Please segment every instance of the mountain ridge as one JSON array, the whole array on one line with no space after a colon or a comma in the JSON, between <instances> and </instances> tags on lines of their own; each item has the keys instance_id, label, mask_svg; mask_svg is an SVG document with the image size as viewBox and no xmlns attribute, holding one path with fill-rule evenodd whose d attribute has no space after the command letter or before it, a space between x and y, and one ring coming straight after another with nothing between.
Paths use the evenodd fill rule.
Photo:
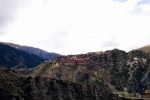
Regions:
<instances>
[{"instance_id":1,"label":"mountain ridge","mask_svg":"<svg viewBox=\"0 0 150 100\"><path fill-rule=\"evenodd\" d=\"M123 51L118 49L113 49L115 50L109 50L98 54L96 53L92 53L77 55L72 55L59 57L51 60L46 61L42 63L38 66L34 68L32 75L34 77L39 76L59 79L64 80L70 80L76 82L92 82L96 80L104 80L109 83L117 89L117 90L122 91L127 87L127 91L132 93L135 92L139 93L145 89L150 89L150 58L149 54L139 50L135 50L128 52Z\"/></svg>"},{"instance_id":2,"label":"mountain ridge","mask_svg":"<svg viewBox=\"0 0 150 100\"><path fill-rule=\"evenodd\" d=\"M28 53L36 55L44 59L50 59L61 56L61 55L56 53L50 52L48 52L44 50L37 48L29 46L24 46L17 44L4 42L0 42L0 44L2 44L7 45L20 50Z\"/></svg>"},{"instance_id":3,"label":"mountain ridge","mask_svg":"<svg viewBox=\"0 0 150 100\"><path fill-rule=\"evenodd\" d=\"M27 68L34 67L43 62L44 60L45 59L41 58L40 57L33 54L30 54L26 52L19 50L7 45L1 44L0 45L0 65L4 66L8 68L19 68L19 67L23 68Z\"/></svg>"},{"instance_id":4,"label":"mountain ridge","mask_svg":"<svg viewBox=\"0 0 150 100\"><path fill-rule=\"evenodd\" d=\"M145 52L150 53L150 45L148 45L144 46L137 49Z\"/></svg>"}]
</instances>

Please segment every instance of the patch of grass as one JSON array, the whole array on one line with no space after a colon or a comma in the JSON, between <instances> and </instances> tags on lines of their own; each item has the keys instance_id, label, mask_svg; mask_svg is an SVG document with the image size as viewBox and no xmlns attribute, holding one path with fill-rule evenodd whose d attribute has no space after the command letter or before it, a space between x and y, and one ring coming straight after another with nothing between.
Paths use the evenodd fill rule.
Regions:
<instances>
[{"instance_id":1,"label":"patch of grass","mask_svg":"<svg viewBox=\"0 0 150 100\"><path fill-rule=\"evenodd\" d=\"M58 59L53 59L51 60L52 64L56 64L57 60Z\"/></svg>"},{"instance_id":2,"label":"patch of grass","mask_svg":"<svg viewBox=\"0 0 150 100\"><path fill-rule=\"evenodd\" d=\"M96 81L100 83L102 83L102 80L98 78L96 78Z\"/></svg>"},{"instance_id":3,"label":"patch of grass","mask_svg":"<svg viewBox=\"0 0 150 100\"><path fill-rule=\"evenodd\" d=\"M132 99L135 99L139 98L139 94L137 93L130 93L118 91L115 91L114 94L117 94L121 97Z\"/></svg>"}]
</instances>

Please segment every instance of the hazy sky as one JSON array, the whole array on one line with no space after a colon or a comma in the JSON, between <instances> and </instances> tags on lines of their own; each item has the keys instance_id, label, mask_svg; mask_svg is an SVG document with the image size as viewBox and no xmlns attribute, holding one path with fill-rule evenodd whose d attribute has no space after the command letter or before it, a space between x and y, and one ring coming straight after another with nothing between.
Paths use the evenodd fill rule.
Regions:
<instances>
[{"instance_id":1,"label":"hazy sky","mask_svg":"<svg viewBox=\"0 0 150 100\"><path fill-rule=\"evenodd\" d=\"M142 46L150 44L150 0L0 0L0 41L5 42L10 42L19 44L24 45L37 47L46 50L50 52L56 52L62 54L77 54L89 52L93 51L102 51L117 48L122 49L127 51L130 50L135 49Z\"/></svg>"}]
</instances>

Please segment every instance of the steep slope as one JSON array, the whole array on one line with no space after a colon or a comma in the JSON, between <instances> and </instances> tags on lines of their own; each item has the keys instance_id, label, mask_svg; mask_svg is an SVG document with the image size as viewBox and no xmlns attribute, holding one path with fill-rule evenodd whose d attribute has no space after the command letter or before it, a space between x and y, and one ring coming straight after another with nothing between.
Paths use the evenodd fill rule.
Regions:
<instances>
[{"instance_id":1,"label":"steep slope","mask_svg":"<svg viewBox=\"0 0 150 100\"><path fill-rule=\"evenodd\" d=\"M34 67L38 65L39 64L45 60L35 55L27 53L11 47L6 45L0 44L0 65L2 65L6 67L10 68L14 67L12 68L17 68L22 67L20 68L25 67Z\"/></svg>"},{"instance_id":2,"label":"steep slope","mask_svg":"<svg viewBox=\"0 0 150 100\"><path fill-rule=\"evenodd\" d=\"M50 59L60 56L60 54L54 53L50 53L41 49L27 46L22 46L17 44L2 42L0 42L2 44L4 44L12 47L18 49L22 51L24 51L31 54L34 54L44 59Z\"/></svg>"},{"instance_id":3,"label":"steep slope","mask_svg":"<svg viewBox=\"0 0 150 100\"><path fill-rule=\"evenodd\" d=\"M28 95L28 99L29 98L32 100L116 100L120 99L118 97L113 95L109 90L107 86L106 86L101 83L96 82L94 83L80 84L69 81L65 81L53 79L40 77L37 77L33 79L27 79L23 85L24 85L25 95Z\"/></svg>"},{"instance_id":4,"label":"steep slope","mask_svg":"<svg viewBox=\"0 0 150 100\"><path fill-rule=\"evenodd\" d=\"M33 78L29 77L28 78L21 76L18 74L6 68L0 67L0 99L3 100L124 100L119 98L119 97L112 94L108 87L101 82L86 83L82 84L76 83L69 81L65 81L48 78L38 77Z\"/></svg>"},{"instance_id":5,"label":"steep slope","mask_svg":"<svg viewBox=\"0 0 150 100\"><path fill-rule=\"evenodd\" d=\"M72 55L68 56L60 57L47 61L44 62L34 69L32 76L34 77L36 76L40 76L54 78L64 80L70 80L72 81L81 83L86 82L92 82L96 80L99 81L104 80L109 84L115 87L118 91L123 91L126 87L128 92L140 92L144 90L145 89L149 89L150 87L150 58L148 54L139 50L131 51L129 53L125 53L127 52L116 49L108 51L96 53L92 53L79 55Z\"/></svg>"},{"instance_id":6,"label":"steep slope","mask_svg":"<svg viewBox=\"0 0 150 100\"><path fill-rule=\"evenodd\" d=\"M21 100L24 95L22 90L20 86L21 86L22 82L20 81L23 76L11 71L11 70L4 67L1 67L0 65L0 99L3 100L11 100L16 98L16 100Z\"/></svg>"},{"instance_id":7,"label":"steep slope","mask_svg":"<svg viewBox=\"0 0 150 100\"><path fill-rule=\"evenodd\" d=\"M149 53L150 53L150 45L148 45L143 47L142 47L137 50L139 50Z\"/></svg>"}]
</instances>

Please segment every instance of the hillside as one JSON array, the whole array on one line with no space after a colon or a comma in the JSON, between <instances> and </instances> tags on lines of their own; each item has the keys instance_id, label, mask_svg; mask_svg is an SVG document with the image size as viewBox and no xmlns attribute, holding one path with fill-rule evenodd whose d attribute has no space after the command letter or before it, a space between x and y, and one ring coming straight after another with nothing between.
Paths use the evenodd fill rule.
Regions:
<instances>
[{"instance_id":1,"label":"hillside","mask_svg":"<svg viewBox=\"0 0 150 100\"><path fill-rule=\"evenodd\" d=\"M54 53L50 53L46 51L41 49L28 46L22 46L17 44L2 42L0 42L0 44L2 44L7 45L20 50L31 54L34 54L44 59L50 59L60 56L60 54Z\"/></svg>"},{"instance_id":2,"label":"hillside","mask_svg":"<svg viewBox=\"0 0 150 100\"><path fill-rule=\"evenodd\" d=\"M6 45L0 44L0 65L4 66L8 68L19 68L19 67L23 68L26 67L24 68L28 67L26 68L34 67L38 65L45 60L35 55L27 53L23 51L21 51L12 47Z\"/></svg>"},{"instance_id":3,"label":"hillside","mask_svg":"<svg viewBox=\"0 0 150 100\"><path fill-rule=\"evenodd\" d=\"M148 54L144 52L139 50L131 51L127 53L123 51L117 49L113 49L115 50L108 50L110 51L92 53L77 55L72 55L60 57L47 61L44 62L34 69L33 73L32 74L33 77L40 76L65 80L70 80L76 82L82 83L86 82L90 83L96 80L99 81L103 80L111 86L113 90L116 89L120 91L122 91L127 88L127 91L132 93L136 92L138 93L146 89L150 89L150 58Z\"/></svg>"},{"instance_id":4,"label":"hillside","mask_svg":"<svg viewBox=\"0 0 150 100\"><path fill-rule=\"evenodd\" d=\"M150 53L150 45L148 45L143 47L142 47L137 50L139 50L149 53Z\"/></svg>"},{"instance_id":5,"label":"hillside","mask_svg":"<svg viewBox=\"0 0 150 100\"><path fill-rule=\"evenodd\" d=\"M14 99L17 98L19 100L19 99L21 100L21 97L24 95L22 89L21 90L20 85L23 83L19 80L21 80L21 78L25 78L23 76L16 73L12 71L11 70L4 67L0 66L0 99L3 100L12 100L14 97Z\"/></svg>"},{"instance_id":6,"label":"hillside","mask_svg":"<svg viewBox=\"0 0 150 100\"><path fill-rule=\"evenodd\" d=\"M0 67L0 99L3 100L124 100L122 99L121 99L117 96L112 94L108 87L101 82L86 83L82 84L76 83L69 81L65 81L48 78L38 77L33 78L29 77L27 77L27 78L16 73L11 71L12 70L2 67Z\"/></svg>"}]
</instances>

